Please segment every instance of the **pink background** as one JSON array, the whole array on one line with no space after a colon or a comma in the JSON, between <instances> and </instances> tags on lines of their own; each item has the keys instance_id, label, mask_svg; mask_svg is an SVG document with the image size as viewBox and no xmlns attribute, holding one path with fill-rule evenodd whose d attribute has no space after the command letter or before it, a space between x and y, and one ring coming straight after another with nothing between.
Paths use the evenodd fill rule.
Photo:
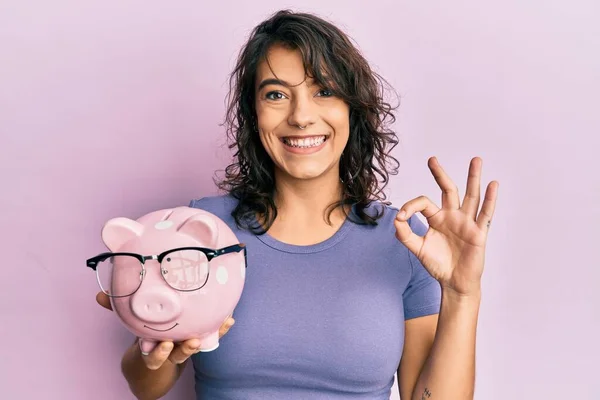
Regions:
<instances>
[{"instance_id":1,"label":"pink background","mask_svg":"<svg viewBox=\"0 0 600 400\"><path fill-rule=\"evenodd\" d=\"M2 278L0 282L1 341L0 399L131 399L119 367L121 355L132 339L112 315L95 304L96 282L83 260L103 250L99 235L102 222L114 216L137 216L158 208L187 204L190 198L214 193L212 174L229 160L221 126L227 76L239 48L252 26L284 3L277 1L229 2L159 1L41 1L5 0L0 3L0 129ZM600 7L597 1L385 1L316 1L295 2L294 8L322 13L350 32L378 72L385 75L403 97L397 125L402 142L396 153L402 163L401 175L393 179L388 193L397 205L423 193L439 202L439 192L425 165L428 156L436 154L463 191L470 157L483 156L485 182L495 178L501 182L499 202L489 241L479 332L476 398L483 400L593 398L597 397L599 314L600 169L596 163L600 146ZM192 367L166 399L187 399L193 396Z\"/></svg>"}]
</instances>

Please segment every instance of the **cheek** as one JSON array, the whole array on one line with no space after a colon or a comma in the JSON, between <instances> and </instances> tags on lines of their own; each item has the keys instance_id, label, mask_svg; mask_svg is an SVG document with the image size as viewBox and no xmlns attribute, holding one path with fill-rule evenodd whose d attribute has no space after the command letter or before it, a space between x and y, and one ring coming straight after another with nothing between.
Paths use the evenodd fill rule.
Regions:
<instances>
[{"instance_id":1,"label":"cheek","mask_svg":"<svg viewBox=\"0 0 600 400\"><path fill-rule=\"evenodd\" d=\"M262 133L262 130L259 130L259 135L260 141L263 147L270 155L270 146L268 138Z\"/></svg>"},{"instance_id":2,"label":"cheek","mask_svg":"<svg viewBox=\"0 0 600 400\"><path fill-rule=\"evenodd\" d=\"M275 132L285 119L284 114L278 110L273 110L273 109L257 107L256 114L257 112L257 120L260 140L263 146L270 156L273 156L272 150L277 144L278 139L274 132Z\"/></svg>"},{"instance_id":3,"label":"cheek","mask_svg":"<svg viewBox=\"0 0 600 400\"><path fill-rule=\"evenodd\" d=\"M285 120L288 113L287 109L281 105L275 106L271 105L263 104L259 102L256 106L256 114L260 129L265 132L272 132L279 125Z\"/></svg>"},{"instance_id":4,"label":"cheek","mask_svg":"<svg viewBox=\"0 0 600 400\"><path fill-rule=\"evenodd\" d=\"M260 141L264 149L272 160L274 156L273 150L275 146L276 143L274 142L276 139L273 134L268 134L264 133L264 130L260 129L259 130L259 135Z\"/></svg>"},{"instance_id":5,"label":"cheek","mask_svg":"<svg viewBox=\"0 0 600 400\"><path fill-rule=\"evenodd\" d=\"M347 140L349 133L349 109L343 105L339 107L331 108L327 114L327 118L330 125L335 129L336 135L340 139Z\"/></svg>"}]
</instances>

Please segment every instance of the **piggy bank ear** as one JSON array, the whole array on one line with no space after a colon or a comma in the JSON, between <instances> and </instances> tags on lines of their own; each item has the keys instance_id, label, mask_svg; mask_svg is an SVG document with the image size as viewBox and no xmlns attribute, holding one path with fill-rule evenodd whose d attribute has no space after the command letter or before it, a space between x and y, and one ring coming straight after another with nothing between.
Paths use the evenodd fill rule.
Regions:
<instances>
[{"instance_id":1,"label":"piggy bank ear","mask_svg":"<svg viewBox=\"0 0 600 400\"><path fill-rule=\"evenodd\" d=\"M216 221L211 216L203 214L196 214L183 222L177 229L177 231L188 235L204 243L211 247L215 247L217 242L218 234L218 227Z\"/></svg>"},{"instance_id":2,"label":"piggy bank ear","mask_svg":"<svg viewBox=\"0 0 600 400\"><path fill-rule=\"evenodd\" d=\"M139 223L131 219L119 217L109 220L104 226L102 233L102 239L106 246L113 252L118 250L122 245L130 240L142 235L143 231L143 226Z\"/></svg>"}]
</instances>

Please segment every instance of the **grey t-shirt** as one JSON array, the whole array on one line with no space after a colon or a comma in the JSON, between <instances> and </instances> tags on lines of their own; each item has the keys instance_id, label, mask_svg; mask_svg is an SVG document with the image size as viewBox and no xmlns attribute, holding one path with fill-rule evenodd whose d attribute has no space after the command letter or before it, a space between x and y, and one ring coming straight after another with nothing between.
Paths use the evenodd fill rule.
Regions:
<instances>
[{"instance_id":1,"label":"grey t-shirt","mask_svg":"<svg viewBox=\"0 0 600 400\"><path fill-rule=\"evenodd\" d=\"M237 228L231 214L237 200L227 195L192 200L189 205L215 214L230 226L240 241L246 243L248 252L245 286L239 303L233 314L236 323L220 341L220 347L213 352L196 354L192 357L195 373L197 399L208 400L384 399L388 400L403 349L405 320L439 312L441 295L440 284L431 277L412 253L396 239L393 221L398 209L379 204L386 212L377 226L358 225L347 219L332 237L316 245L300 246L282 243L267 234L257 235ZM414 215L409 222L413 231L422 237L427 227Z\"/></svg>"}]
</instances>

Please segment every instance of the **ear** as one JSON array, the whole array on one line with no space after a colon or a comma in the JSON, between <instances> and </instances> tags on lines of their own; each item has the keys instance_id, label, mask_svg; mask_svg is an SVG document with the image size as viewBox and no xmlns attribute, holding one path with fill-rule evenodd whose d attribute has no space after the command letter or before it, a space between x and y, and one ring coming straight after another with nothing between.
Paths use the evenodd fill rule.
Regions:
<instances>
[{"instance_id":1,"label":"ear","mask_svg":"<svg viewBox=\"0 0 600 400\"><path fill-rule=\"evenodd\" d=\"M117 251L122 245L130 240L141 236L143 232L143 225L133 220L126 218L121 217L117 218L114 218L108 221L104 226L102 232L102 239L106 246L112 251Z\"/></svg>"},{"instance_id":2,"label":"ear","mask_svg":"<svg viewBox=\"0 0 600 400\"><path fill-rule=\"evenodd\" d=\"M199 213L190 217L181 224L177 229L177 231L188 235L195 238L200 241L206 243L207 246L214 247L216 246L218 237L218 226L214 218L205 214Z\"/></svg>"}]
</instances>

